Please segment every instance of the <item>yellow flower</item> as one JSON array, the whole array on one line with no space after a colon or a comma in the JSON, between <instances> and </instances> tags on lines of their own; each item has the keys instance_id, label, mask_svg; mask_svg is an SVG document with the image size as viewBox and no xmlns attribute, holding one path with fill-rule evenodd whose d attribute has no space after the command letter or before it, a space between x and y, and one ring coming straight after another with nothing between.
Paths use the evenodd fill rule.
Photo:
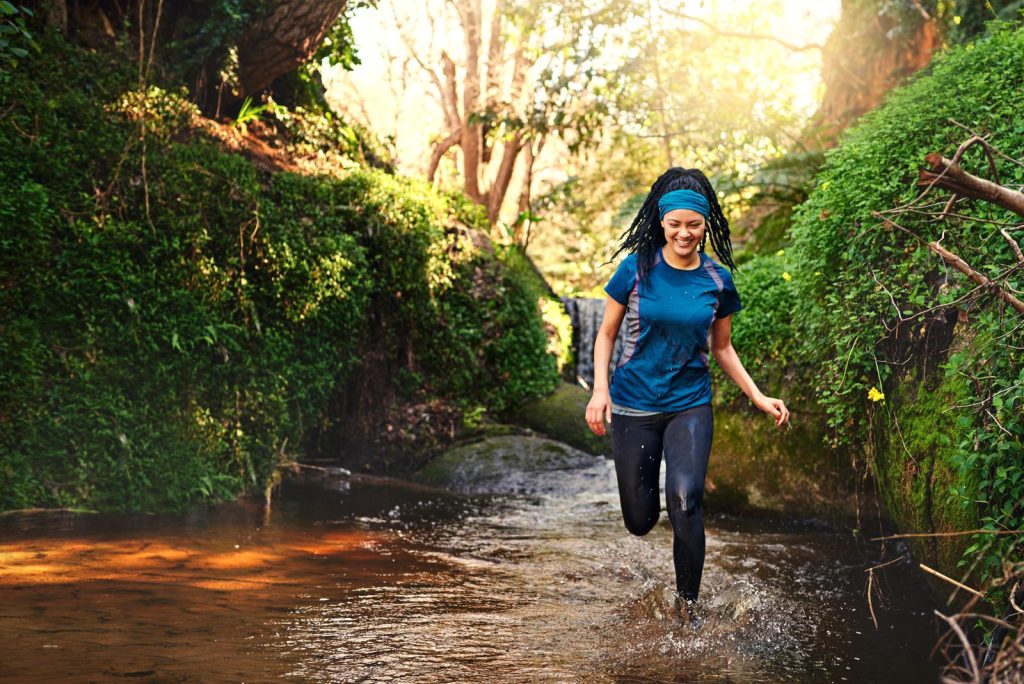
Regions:
<instances>
[{"instance_id":1,"label":"yellow flower","mask_svg":"<svg viewBox=\"0 0 1024 684\"><path fill-rule=\"evenodd\" d=\"M885 395L875 387L871 387L868 392L868 399L874 402L884 401Z\"/></svg>"},{"instance_id":2,"label":"yellow flower","mask_svg":"<svg viewBox=\"0 0 1024 684\"><path fill-rule=\"evenodd\" d=\"M792 276L787 272L783 272L782 274L782 278L787 282L791 280Z\"/></svg>"},{"instance_id":3,"label":"yellow flower","mask_svg":"<svg viewBox=\"0 0 1024 684\"><path fill-rule=\"evenodd\" d=\"M781 249L776 252L777 257L778 256L784 256L785 252L784 249Z\"/></svg>"},{"instance_id":4,"label":"yellow flower","mask_svg":"<svg viewBox=\"0 0 1024 684\"><path fill-rule=\"evenodd\" d=\"M823 274L819 271L817 271L813 273L815 274L813 275L817 276L821 276Z\"/></svg>"}]
</instances>

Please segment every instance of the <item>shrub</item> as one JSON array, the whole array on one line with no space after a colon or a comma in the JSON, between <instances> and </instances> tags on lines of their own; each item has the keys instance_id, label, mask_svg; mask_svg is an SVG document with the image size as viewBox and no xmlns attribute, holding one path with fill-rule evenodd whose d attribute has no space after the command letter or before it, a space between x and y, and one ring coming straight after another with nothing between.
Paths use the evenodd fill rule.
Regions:
<instances>
[{"instance_id":1,"label":"shrub","mask_svg":"<svg viewBox=\"0 0 1024 684\"><path fill-rule=\"evenodd\" d=\"M960 473L932 503L950 505L991 529L1019 529L1024 497L1024 430L1021 319L985 293L968 296L975 286L902 231L888 230L871 213L909 203L921 190L914 184L925 154L938 150L948 157L968 135L965 126L986 134L992 144L1016 156L1024 147L1024 126L1019 106L1024 96L1024 31L997 25L991 36L949 51L844 135L838 147L831 151L808 201L798 207L792 229L792 275L800 316L790 319L799 340L799 364L829 416L833 443L857 450L865 446L875 458L904 459L906 478L916 473L915 459L928 459L933 466ZM1021 220L996 206L971 201L958 204L956 213L970 217L936 222L925 216L902 214L895 220L927 241L940 239L977 268L992 274L1015 263L1008 244L985 222ZM905 390L910 382L926 393L964 378L970 393L929 417L917 416L915 421L931 421L921 432L944 436L927 452L914 453L905 443L899 420L920 394ZM987 548L980 575L991 576L1016 543L1012 537L980 537L967 551ZM1024 185L1024 166L1001 158L995 161L1003 185ZM982 175L989 174L982 154L977 148L965 155L964 166ZM898 482L888 482L888 498L897 512L902 504ZM954 328L957 310L969 323ZM1020 289L1020 275L1009 278L1008 286ZM951 440L948 425L958 426ZM933 202L946 200L934 192Z\"/></svg>"}]
</instances>

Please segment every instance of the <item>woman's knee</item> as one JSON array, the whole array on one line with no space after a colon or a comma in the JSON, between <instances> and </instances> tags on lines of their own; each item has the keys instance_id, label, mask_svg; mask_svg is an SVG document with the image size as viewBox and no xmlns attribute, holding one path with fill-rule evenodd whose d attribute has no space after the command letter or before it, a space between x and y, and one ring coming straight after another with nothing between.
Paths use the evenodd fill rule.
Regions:
<instances>
[{"instance_id":1,"label":"woman's knee","mask_svg":"<svg viewBox=\"0 0 1024 684\"><path fill-rule=\"evenodd\" d=\"M688 515L692 515L700 511L702 506L704 490L702 484L685 482L678 485L670 490L668 503L669 513L676 512Z\"/></svg>"},{"instance_id":2,"label":"woman's knee","mask_svg":"<svg viewBox=\"0 0 1024 684\"><path fill-rule=\"evenodd\" d=\"M649 513L645 515L629 514L623 510L623 519L626 529L632 534L636 536L644 536L652 530L658 521L659 516L659 512Z\"/></svg>"}]
</instances>

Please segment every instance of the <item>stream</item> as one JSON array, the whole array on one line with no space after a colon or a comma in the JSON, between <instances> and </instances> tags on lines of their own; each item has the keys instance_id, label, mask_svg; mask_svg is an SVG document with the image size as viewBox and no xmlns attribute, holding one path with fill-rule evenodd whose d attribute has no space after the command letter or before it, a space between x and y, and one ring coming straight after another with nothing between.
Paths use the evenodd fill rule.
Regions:
<instances>
[{"instance_id":1,"label":"stream","mask_svg":"<svg viewBox=\"0 0 1024 684\"><path fill-rule=\"evenodd\" d=\"M671 617L671 531L666 515L646 538L631 537L622 526L612 464L604 458L580 457L539 469L505 469L488 477L452 477L447 491L434 488L330 479L325 482L286 481L268 513L253 501L227 504L175 516L39 513L0 515L0 681L76 681L583 682L935 682L939 671L927 657L937 635L929 599L907 563L895 563L876 574L873 604L879 627L873 625L865 593L873 549L815 521L742 518L707 512L707 558L701 597L708 619L698 630Z\"/></svg>"}]
</instances>

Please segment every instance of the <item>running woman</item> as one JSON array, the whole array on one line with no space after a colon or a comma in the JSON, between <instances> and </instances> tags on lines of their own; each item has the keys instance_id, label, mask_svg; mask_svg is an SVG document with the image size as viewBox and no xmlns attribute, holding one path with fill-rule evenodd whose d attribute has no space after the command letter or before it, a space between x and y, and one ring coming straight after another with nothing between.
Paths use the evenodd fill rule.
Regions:
<instances>
[{"instance_id":1,"label":"running woman","mask_svg":"<svg viewBox=\"0 0 1024 684\"><path fill-rule=\"evenodd\" d=\"M594 344L594 390L586 411L586 422L596 435L605 435L605 421L610 422L614 458L623 519L628 532L640 536L647 534L659 519L659 478L662 457L666 463L666 506L673 531L673 553L678 605L682 619L693 620L701 582L705 551L702 499L713 434L712 391L708 359L709 353L756 407L774 418L777 428L788 424L789 412L782 400L764 395L748 375L731 343L732 314L743 308L729 269L734 269L728 224L710 182L700 170L673 167L657 178L614 256L627 252L605 289L607 295L602 324ZM608 370L613 346L623 320L627 327L626 341L609 386ZM704 254L707 239L728 270Z\"/></svg>"}]
</instances>

